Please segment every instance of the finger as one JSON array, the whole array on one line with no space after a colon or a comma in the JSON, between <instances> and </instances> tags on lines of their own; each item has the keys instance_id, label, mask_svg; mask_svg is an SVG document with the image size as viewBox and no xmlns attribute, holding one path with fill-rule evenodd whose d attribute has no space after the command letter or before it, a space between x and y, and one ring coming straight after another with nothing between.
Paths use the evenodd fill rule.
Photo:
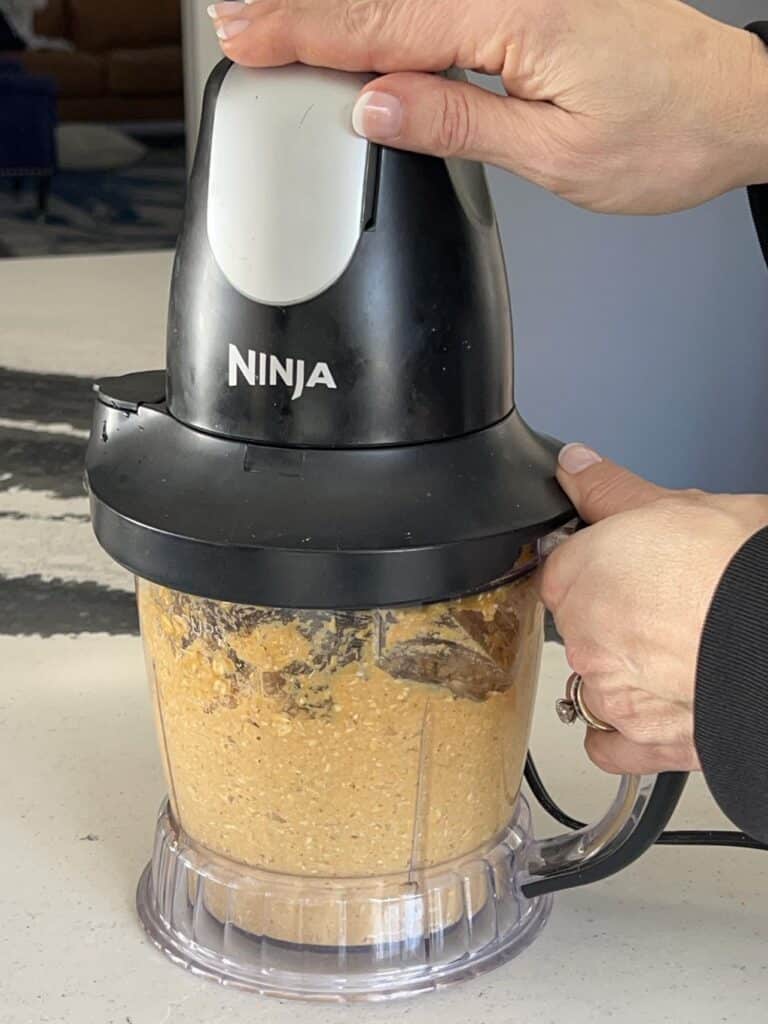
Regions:
<instances>
[{"instance_id":1,"label":"finger","mask_svg":"<svg viewBox=\"0 0 768 1024\"><path fill-rule=\"evenodd\" d=\"M700 768L698 757L692 743L644 745L634 743L619 733L608 733L588 728L585 740L585 748L591 761L604 771L613 774L653 774L665 771L692 771Z\"/></svg>"},{"instance_id":2,"label":"finger","mask_svg":"<svg viewBox=\"0 0 768 1024\"><path fill-rule=\"evenodd\" d=\"M297 0L254 0L239 7L228 1L209 7L209 14L223 31L219 32L223 49L236 63L261 67L288 63L294 61L346 70L387 72L393 70L442 70L460 62L463 48L470 55L469 36L477 37L483 27L477 11L471 26L466 20L467 13L458 0L447 0L439 5L398 0L315 0L310 4ZM238 22L236 34L229 34L226 27Z\"/></svg>"},{"instance_id":3,"label":"finger","mask_svg":"<svg viewBox=\"0 0 768 1024\"><path fill-rule=\"evenodd\" d=\"M221 2L209 5L207 10L222 49L230 58L246 65L275 67L298 61L294 35L282 30L285 20L285 12L279 0L262 0L257 5L254 0L221 0ZM239 59L239 55L246 54L253 50L254 61ZM257 33L257 26L261 27Z\"/></svg>"},{"instance_id":4,"label":"finger","mask_svg":"<svg viewBox=\"0 0 768 1024\"><path fill-rule=\"evenodd\" d=\"M693 716L692 707L675 703L668 699L662 699L642 689L617 681L615 675L597 676L583 676L581 695L586 707L595 717L617 729L628 741L639 745L675 747L693 743Z\"/></svg>"},{"instance_id":5,"label":"finger","mask_svg":"<svg viewBox=\"0 0 768 1024\"><path fill-rule=\"evenodd\" d=\"M589 544L589 531L585 530L560 543L546 558L534 575L533 582L540 600L553 615L557 629L564 641L564 623L561 616L562 608L571 587L579 577L587 561Z\"/></svg>"},{"instance_id":6,"label":"finger","mask_svg":"<svg viewBox=\"0 0 768 1024\"><path fill-rule=\"evenodd\" d=\"M535 177L541 164L541 119L558 119L564 114L548 104L523 101L493 93L476 85L431 74L402 73L385 76L368 85L358 100L353 113L353 125L358 132L370 139L393 147L445 157L459 157L497 164L527 177Z\"/></svg>"},{"instance_id":7,"label":"finger","mask_svg":"<svg viewBox=\"0 0 768 1024\"><path fill-rule=\"evenodd\" d=\"M671 492L634 474L583 445L574 443L563 446L558 456L559 464L557 479L583 519L590 524L616 514L640 507Z\"/></svg>"}]
</instances>

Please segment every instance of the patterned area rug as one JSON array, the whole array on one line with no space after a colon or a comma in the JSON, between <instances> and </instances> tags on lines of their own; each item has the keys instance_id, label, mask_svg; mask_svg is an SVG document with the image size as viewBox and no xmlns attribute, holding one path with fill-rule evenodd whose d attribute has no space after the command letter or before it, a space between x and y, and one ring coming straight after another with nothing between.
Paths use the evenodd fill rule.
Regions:
<instances>
[{"instance_id":1,"label":"patterned area rug","mask_svg":"<svg viewBox=\"0 0 768 1024\"><path fill-rule=\"evenodd\" d=\"M86 253L157 250L174 246L181 220L186 180L184 143L182 138L143 140L148 149L145 156L133 165L117 170L93 171L61 170L53 179L47 217L41 219L38 213L35 183L27 179L20 195L14 194L10 181L0 179L0 256L27 257Z\"/></svg>"},{"instance_id":2,"label":"patterned area rug","mask_svg":"<svg viewBox=\"0 0 768 1024\"><path fill-rule=\"evenodd\" d=\"M131 577L102 553L92 535L83 478L83 468L92 402L91 381L80 377L42 374L0 368L0 591L0 635L41 635L93 633L137 633L138 628Z\"/></svg>"}]
</instances>

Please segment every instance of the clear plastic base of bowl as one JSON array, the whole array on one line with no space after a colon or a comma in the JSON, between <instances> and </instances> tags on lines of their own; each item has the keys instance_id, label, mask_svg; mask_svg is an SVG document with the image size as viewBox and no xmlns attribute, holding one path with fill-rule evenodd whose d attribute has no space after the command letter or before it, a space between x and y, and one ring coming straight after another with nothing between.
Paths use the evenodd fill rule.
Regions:
<instances>
[{"instance_id":1,"label":"clear plastic base of bowl","mask_svg":"<svg viewBox=\"0 0 768 1024\"><path fill-rule=\"evenodd\" d=\"M175 963L218 982L277 997L338 1002L380 1001L427 992L491 970L520 953L532 942L546 922L551 908L551 896L530 900L523 896L518 885L531 835L529 808L521 797L514 820L496 843L451 863L410 873L376 878L317 878L282 875L237 864L199 847L177 829L166 803L158 820L153 857L140 879L136 901L140 918L152 941Z\"/></svg>"}]
</instances>

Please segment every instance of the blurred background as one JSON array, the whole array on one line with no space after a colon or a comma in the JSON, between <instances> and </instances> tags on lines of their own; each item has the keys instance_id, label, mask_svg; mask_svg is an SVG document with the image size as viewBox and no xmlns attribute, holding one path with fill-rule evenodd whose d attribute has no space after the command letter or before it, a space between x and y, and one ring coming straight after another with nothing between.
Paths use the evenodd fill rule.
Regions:
<instances>
[{"instance_id":1,"label":"blurred background","mask_svg":"<svg viewBox=\"0 0 768 1024\"><path fill-rule=\"evenodd\" d=\"M662 484L722 490L768 490L768 404L764 395L768 374L768 284L743 193L735 193L687 213L655 218L606 217L585 213L512 176L492 169L490 176L505 245L517 339L517 393L520 409L533 425L566 440L583 440ZM201 0L0 0L0 255L8 258L168 249L174 245L184 199L185 161L193 145L203 83L220 52ZM696 5L720 18L740 25L767 15L765 0L702 0Z\"/></svg>"},{"instance_id":2,"label":"blurred background","mask_svg":"<svg viewBox=\"0 0 768 1024\"><path fill-rule=\"evenodd\" d=\"M182 11L177 0L0 0L0 254L12 257L134 251L172 247L178 230L185 186L184 78L182 44Z\"/></svg>"}]
</instances>

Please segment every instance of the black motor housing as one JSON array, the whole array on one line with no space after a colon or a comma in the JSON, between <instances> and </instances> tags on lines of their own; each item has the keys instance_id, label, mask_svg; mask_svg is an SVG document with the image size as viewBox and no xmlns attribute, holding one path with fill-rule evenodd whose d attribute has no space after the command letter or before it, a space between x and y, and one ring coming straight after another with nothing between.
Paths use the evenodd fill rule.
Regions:
<instances>
[{"instance_id":1,"label":"black motor housing","mask_svg":"<svg viewBox=\"0 0 768 1024\"><path fill-rule=\"evenodd\" d=\"M232 66L226 60L216 68L206 88L203 119L173 276L168 331L168 400L171 413L182 422L210 432L264 443L324 447L349 447L415 443L454 437L492 425L512 410L512 330L504 259L482 165L456 160L447 161L368 145L361 235L350 264L333 284L314 298L288 306L254 302L229 281L217 263L207 233L212 141L219 92ZM306 381L318 362L328 365L338 388L313 387L292 401L292 387L248 386L241 374L238 387L228 387L229 346L233 344L246 363L249 352L303 361ZM252 72L256 92L260 72Z\"/></svg>"}]
</instances>

